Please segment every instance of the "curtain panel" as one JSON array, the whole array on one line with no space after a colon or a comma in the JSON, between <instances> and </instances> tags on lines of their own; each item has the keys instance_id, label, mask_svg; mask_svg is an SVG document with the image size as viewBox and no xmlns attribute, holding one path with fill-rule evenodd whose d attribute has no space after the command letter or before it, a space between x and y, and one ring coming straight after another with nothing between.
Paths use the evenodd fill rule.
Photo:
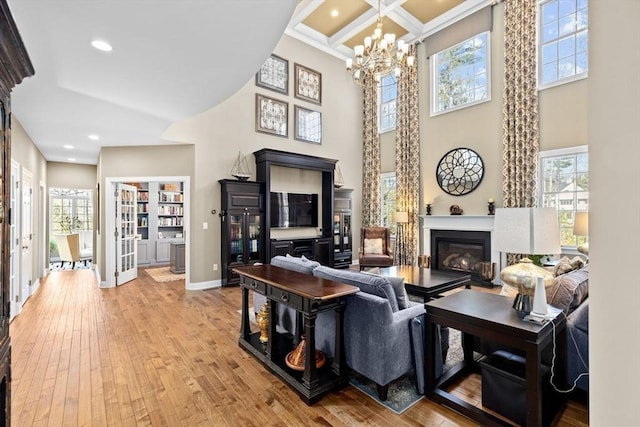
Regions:
<instances>
[{"instance_id":1,"label":"curtain panel","mask_svg":"<svg viewBox=\"0 0 640 427\"><path fill-rule=\"evenodd\" d=\"M417 53L416 45L411 45L409 54L415 57L415 64L413 68L404 67L398 81L398 87L396 106L396 195L397 211L408 213L408 223L398 225L402 227L402 232L397 235L394 251L396 256L396 263L402 265L416 265L419 247L419 223L420 153L419 112Z\"/></svg>"},{"instance_id":2,"label":"curtain panel","mask_svg":"<svg viewBox=\"0 0 640 427\"><path fill-rule=\"evenodd\" d=\"M377 84L372 78L365 81L363 88L363 167L362 190L362 227L378 226L381 224L380 193L380 172L381 168L380 155L380 145L378 129L377 106Z\"/></svg>"},{"instance_id":3,"label":"curtain panel","mask_svg":"<svg viewBox=\"0 0 640 427\"><path fill-rule=\"evenodd\" d=\"M538 96L536 76L537 41L537 0L505 1L505 83L503 101L503 207L535 207L537 203L536 185L539 145L539 133Z\"/></svg>"}]
</instances>

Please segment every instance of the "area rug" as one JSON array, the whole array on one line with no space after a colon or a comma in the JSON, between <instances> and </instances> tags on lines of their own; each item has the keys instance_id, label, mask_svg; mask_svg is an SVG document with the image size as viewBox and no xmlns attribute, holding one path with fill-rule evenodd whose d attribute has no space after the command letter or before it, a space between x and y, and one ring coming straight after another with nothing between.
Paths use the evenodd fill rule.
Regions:
<instances>
[{"instance_id":1,"label":"area rug","mask_svg":"<svg viewBox=\"0 0 640 427\"><path fill-rule=\"evenodd\" d=\"M388 397L386 401L381 401L378 396L377 391L376 384L364 377L352 371L351 375L350 384L383 406L397 414L401 414L419 402L425 396L417 394L415 381L412 377L404 376L392 382L389 386L388 393Z\"/></svg>"},{"instance_id":2,"label":"area rug","mask_svg":"<svg viewBox=\"0 0 640 427\"><path fill-rule=\"evenodd\" d=\"M175 274L170 271L170 267L166 266L167 267L153 268L143 270L156 282L168 282L173 281L184 280L185 276L185 273L179 274Z\"/></svg>"}]
</instances>

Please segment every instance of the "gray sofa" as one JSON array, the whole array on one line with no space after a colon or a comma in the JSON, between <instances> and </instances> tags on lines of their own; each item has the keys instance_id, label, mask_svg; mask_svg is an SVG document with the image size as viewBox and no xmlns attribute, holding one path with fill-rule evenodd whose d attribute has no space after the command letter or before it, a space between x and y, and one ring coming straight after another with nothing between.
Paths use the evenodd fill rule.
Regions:
<instances>
[{"instance_id":1,"label":"gray sofa","mask_svg":"<svg viewBox=\"0 0 640 427\"><path fill-rule=\"evenodd\" d=\"M588 273L589 266L587 265L579 269L574 270L556 277L553 285L547 292L547 302L551 305L562 309L567 317L567 373L566 382L571 387L577 379L576 386L588 393L589 388L588 375L580 375L589 372L588 325L588 290L589 286Z\"/></svg>"},{"instance_id":2,"label":"gray sofa","mask_svg":"<svg viewBox=\"0 0 640 427\"><path fill-rule=\"evenodd\" d=\"M423 329L418 319L425 313L424 304L409 301L404 290L404 283L396 280L394 286L387 278L371 274L345 269L340 270L319 265L315 262L299 258L278 256L271 259L271 264L338 282L350 284L359 288L360 292L347 297L344 318L344 328L345 356L348 367L376 383L380 400L385 400L390 383L404 375L423 371L423 349L424 344ZM316 319L316 348L333 358L334 344L335 318L333 312L321 312ZM287 306L278 305L278 325L295 334L295 312ZM259 310L266 300L262 295L254 294L254 310ZM418 390L422 392L422 378L418 378ZM441 358L437 356L439 371L442 364ZM436 354L442 354L439 348Z\"/></svg>"}]
</instances>

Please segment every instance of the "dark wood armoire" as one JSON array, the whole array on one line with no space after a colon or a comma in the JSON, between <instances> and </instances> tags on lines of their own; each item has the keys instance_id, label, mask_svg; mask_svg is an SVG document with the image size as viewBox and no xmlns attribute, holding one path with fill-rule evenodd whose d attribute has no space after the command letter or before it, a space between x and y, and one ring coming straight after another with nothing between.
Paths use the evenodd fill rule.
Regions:
<instances>
[{"instance_id":1,"label":"dark wood armoire","mask_svg":"<svg viewBox=\"0 0 640 427\"><path fill-rule=\"evenodd\" d=\"M33 68L10 11L6 0L0 0L0 153L1 157L0 168L0 278L1 282L0 293L0 426L11 426L11 349L9 331L10 309L9 265L9 226L12 214L9 209L9 205L11 153L11 90L25 78L34 74Z\"/></svg>"}]
</instances>

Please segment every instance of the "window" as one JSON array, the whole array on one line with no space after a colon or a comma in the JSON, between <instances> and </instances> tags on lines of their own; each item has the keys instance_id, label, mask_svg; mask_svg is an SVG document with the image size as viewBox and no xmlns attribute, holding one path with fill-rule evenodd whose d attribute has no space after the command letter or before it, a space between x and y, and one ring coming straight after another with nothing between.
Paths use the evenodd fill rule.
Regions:
<instances>
[{"instance_id":1,"label":"window","mask_svg":"<svg viewBox=\"0 0 640 427\"><path fill-rule=\"evenodd\" d=\"M490 81L489 66L490 62L489 39L489 32L484 32L476 36L445 50L433 55L431 62L431 74L433 78L431 97L431 116L439 114L490 100Z\"/></svg>"},{"instance_id":2,"label":"window","mask_svg":"<svg viewBox=\"0 0 640 427\"><path fill-rule=\"evenodd\" d=\"M382 210L381 214L382 226L389 227L391 230L392 235L395 235L396 229L396 225L393 221L393 215L396 210L396 172L391 172L389 173L384 173L380 175L380 187L381 201L380 205Z\"/></svg>"},{"instance_id":3,"label":"window","mask_svg":"<svg viewBox=\"0 0 640 427\"><path fill-rule=\"evenodd\" d=\"M586 146L540 152L540 165L539 169L540 177L539 186L541 203L543 207L555 207L558 211L561 235L561 246L577 246L586 242L588 236L573 236L573 229L575 213L581 211L588 211L589 207L588 200L589 191L588 166L588 154Z\"/></svg>"},{"instance_id":4,"label":"window","mask_svg":"<svg viewBox=\"0 0 640 427\"><path fill-rule=\"evenodd\" d=\"M50 225L51 235L93 230L93 211L91 190L79 190L71 189L53 188L50 190L51 202L51 223Z\"/></svg>"},{"instance_id":5,"label":"window","mask_svg":"<svg viewBox=\"0 0 640 427\"><path fill-rule=\"evenodd\" d=\"M382 133L396 129L396 109L397 87L397 81L396 77L393 73L382 76L380 81L379 96L379 133Z\"/></svg>"},{"instance_id":6,"label":"window","mask_svg":"<svg viewBox=\"0 0 640 427\"><path fill-rule=\"evenodd\" d=\"M539 87L543 88L571 81L587 76L588 68L588 0L550 0L539 3L539 50Z\"/></svg>"}]
</instances>

